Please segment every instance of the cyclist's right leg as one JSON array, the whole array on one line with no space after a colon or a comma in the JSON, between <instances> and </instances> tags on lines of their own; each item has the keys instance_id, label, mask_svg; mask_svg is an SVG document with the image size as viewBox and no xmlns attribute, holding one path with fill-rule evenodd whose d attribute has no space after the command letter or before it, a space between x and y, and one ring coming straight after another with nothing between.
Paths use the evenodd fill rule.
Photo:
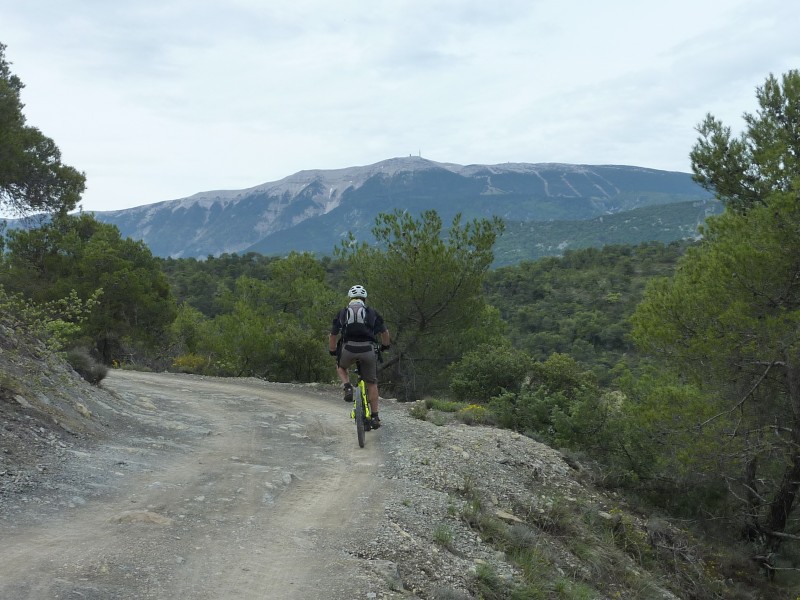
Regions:
<instances>
[{"instance_id":1,"label":"cyclist's right leg","mask_svg":"<svg viewBox=\"0 0 800 600\"><path fill-rule=\"evenodd\" d=\"M355 360L351 355L346 356L343 349L337 364L337 373L342 384L344 402L353 402L353 387L350 381L350 376L348 370Z\"/></svg>"}]
</instances>

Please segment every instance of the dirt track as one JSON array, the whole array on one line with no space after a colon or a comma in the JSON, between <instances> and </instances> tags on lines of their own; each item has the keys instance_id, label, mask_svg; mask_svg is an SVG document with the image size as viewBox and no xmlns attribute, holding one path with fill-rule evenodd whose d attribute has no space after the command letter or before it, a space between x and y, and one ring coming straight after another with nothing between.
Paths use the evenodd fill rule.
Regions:
<instances>
[{"instance_id":1,"label":"dirt track","mask_svg":"<svg viewBox=\"0 0 800 600\"><path fill-rule=\"evenodd\" d=\"M368 434L367 447L359 449L347 406L327 389L236 380L230 381L175 375L112 371L102 385L129 405L129 423L142 424L87 452L74 452L65 475L60 473L48 493L13 499L0 520L0 596L3 600L99 599L314 599L376 598L375 590L386 586L363 568L363 562L342 549L341 539L352 534L370 538L369 524L383 514L382 492L375 471L382 461L379 431Z\"/></svg>"}]
</instances>

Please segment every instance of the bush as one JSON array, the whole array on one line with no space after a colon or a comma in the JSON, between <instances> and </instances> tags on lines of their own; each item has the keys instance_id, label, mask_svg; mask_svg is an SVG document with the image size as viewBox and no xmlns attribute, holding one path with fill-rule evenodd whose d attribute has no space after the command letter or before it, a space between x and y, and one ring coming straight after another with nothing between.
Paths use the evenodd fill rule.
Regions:
<instances>
[{"instance_id":1,"label":"bush","mask_svg":"<svg viewBox=\"0 0 800 600\"><path fill-rule=\"evenodd\" d=\"M82 348L72 348L66 352L66 360L75 371L86 381L95 386L107 376L108 368L94 359L86 349Z\"/></svg>"},{"instance_id":2,"label":"bush","mask_svg":"<svg viewBox=\"0 0 800 600\"><path fill-rule=\"evenodd\" d=\"M549 444L561 447L592 449L604 443L607 437L608 416L615 398L610 394L604 395L591 373L581 371L577 363L566 355L554 354L548 360L533 365L531 381L522 386L518 391L499 394L491 400L489 407L500 425L531 435Z\"/></svg>"},{"instance_id":3,"label":"bush","mask_svg":"<svg viewBox=\"0 0 800 600\"><path fill-rule=\"evenodd\" d=\"M73 289L67 297L44 303L38 304L26 298L21 294L9 294L0 284L0 312L9 316L14 323L14 327L20 327L29 334L41 340L48 350L55 352L63 350L69 342L75 343L75 337L80 331L81 323L85 322L92 310L97 304L102 293L101 289L96 291L85 301L81 300Z\"/></svg>"},{"instance_id":4,"label":"bush","mask_svg":"<svg viewBox=\"0 0 800 600\"><path fill-rule=\"evenodd\" d=\"M173 360L172 367L179 372L195 374L201 374L205 373L209 365L209 360L205 357L197 354L189 353L177 357Z\"/></svg>"},{"instance_id":5,"label":"bush","mask_svg":"<svg viewBox=\"0 0 800 600\"><path fill-rule=\"evenodd\" d=\"M440 524L434 529L433 536L433 541L440 546L447 549L452 549L454 537L452 529L445 524Z\"/></svg>"},{"instance_id":6,"label":"bush","mask_svg":"<svg viewBox=\"0 0 800 600\"><path fill-rule=\"evenodd\" d=\"M464 403L451 401L434 398L429 398L425 400L426 407L431 410L436 410L442 412L454 413L464 408Z\"/></svg>"},{"instance_id":7,"label":"bush","mask_svg":"<svg viewBox=\"0 0 800 600\"><path fill-rule=\"evenodd\" d=\"M499 395L505 391L518 391L530 370L533 363L532 357L523 351L516 350L506 345L483 344L474 350L463 355L461 359L452 365L449 370L451 391L458 400L473 400L479 402L486 402L491 398Z\"/></svg>"},{"instance_id":8,"label":"bush","mask_svg":"<svg viewBox=\"0 0 800 600\"><path fill-rule=\"evenodd\" d=\"M493 424L494 420L489 410L484 406L476 404L471 404L458 411L457 418L462 422L469 425L478 424Z\"/></svg>"},{"instance_id":9,"label":"bush","mask_svg":"<svg viewBox=\"0 0 800 600\"><path fill-rule=\"evenodd\" d=\"M429 410L427 404L423 401L417 401L411 405L409 410L409 414L414 418L421 420L426 420L428 411Z\"/></svg>"}]
</instances>

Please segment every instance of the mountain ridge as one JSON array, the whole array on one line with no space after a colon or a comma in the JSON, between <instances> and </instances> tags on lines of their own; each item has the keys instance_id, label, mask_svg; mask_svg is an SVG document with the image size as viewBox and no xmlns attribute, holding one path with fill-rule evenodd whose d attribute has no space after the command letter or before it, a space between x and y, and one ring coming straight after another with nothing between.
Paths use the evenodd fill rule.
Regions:
<instances>
[{"instance_id":1,"label":"mountain ridge","mask_svg":"<svg viewBox=\"0 0 800 600\"><path fill-rule=\"evenodd\" d=\"M278 180L239 190L216 190L201 192L186 197L115 211L91 211L98 220L118 226L121 236L143 241L156 256L176 258L218 256L225 253L285 254L293 250L329 254L350 231L363 241L372 241L371 230L379 213L405 209L416 215L425 210L436 210L446 225L459 213L466 220L496 216L511 222L583 221L638 208L711 199L711 195L692 180L690 174L624 165L588 165L512 162L490 165L439 162L416 156L390 158L368 165L327 170L317 169L303 170Z\"/></svg>"}]
</instances>

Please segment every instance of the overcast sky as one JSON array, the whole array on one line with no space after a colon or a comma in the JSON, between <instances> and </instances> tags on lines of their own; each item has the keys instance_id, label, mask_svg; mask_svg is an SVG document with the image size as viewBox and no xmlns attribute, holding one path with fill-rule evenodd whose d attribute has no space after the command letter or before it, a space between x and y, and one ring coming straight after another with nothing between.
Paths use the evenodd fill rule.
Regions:
<instances>
[{"instance_id":1,"label":"overcast sky","mask_svg":"<svg viewBox=\"0 0 800 600\"><path fill-rule=\"evenodd\" d=\"M769 76L800 67L800 2L789 0L677 0L653 2L638 0L289 0L0 0L0 37L13 73L22 78L26 120L57 142L64 162L86 173L88 186L82 204L85 210L114 210L185 197L203 191L246 188L277 180L304 169L338 169L413 154L436 161L456 163L549 162L632 165L687 172L696 126L709 111L739 132L742 112L756 112L755 90Z\"/></svg>"}]
</instances>

